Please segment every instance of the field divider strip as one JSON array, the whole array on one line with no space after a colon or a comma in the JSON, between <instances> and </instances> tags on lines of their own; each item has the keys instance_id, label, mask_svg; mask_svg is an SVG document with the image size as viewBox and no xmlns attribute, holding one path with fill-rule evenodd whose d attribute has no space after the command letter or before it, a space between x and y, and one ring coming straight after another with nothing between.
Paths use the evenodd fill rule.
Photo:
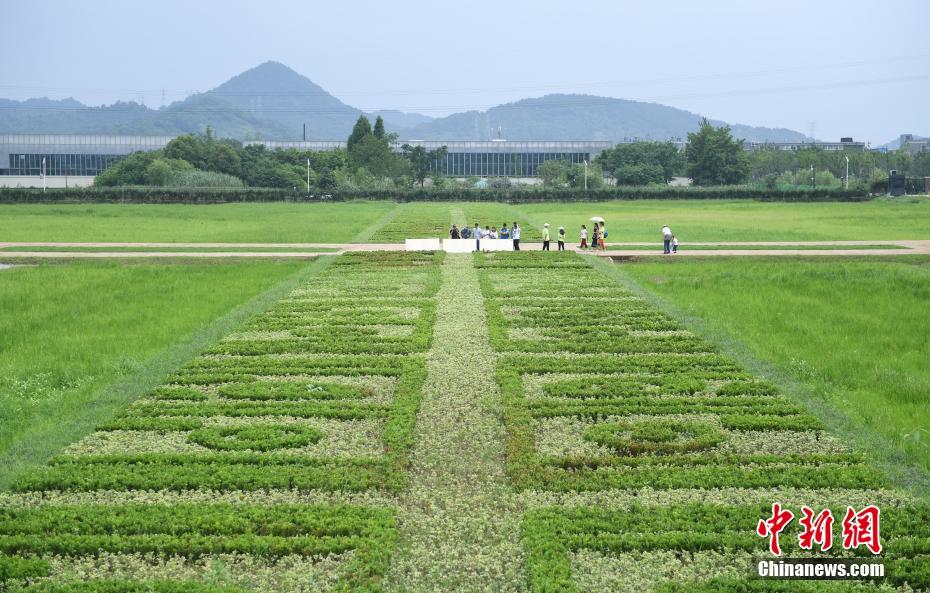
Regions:
<instances>
[{"instance_id":1,"label":"field divider strip","mask_svg":"<svg viewBox=\"0 0 930 593\"><path fill-rule=\"evenodd\" d=\"M495 379L496 355L491 347L484 304L471 254L447 254L444 262L432 346L427 353L427 377L417 423L407 491L401 495L399 503L400 548L386 577L387 591L489 591L502 592L525 590L526 560L521 538L522 503L513 491L505 469L505 433L502 421L501 398Z\"/></svg>"}]
</instances>

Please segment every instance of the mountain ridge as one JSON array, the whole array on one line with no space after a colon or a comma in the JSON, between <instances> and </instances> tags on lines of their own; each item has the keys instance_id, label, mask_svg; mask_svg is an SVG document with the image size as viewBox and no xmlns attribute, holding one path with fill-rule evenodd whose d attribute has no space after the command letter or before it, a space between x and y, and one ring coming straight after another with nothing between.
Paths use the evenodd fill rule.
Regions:
<instances>
[{"instance_id":1,"label":"mountain ridge","mask_svg":"<svg viewBox=\"0 0 930 593\"><path fill-rule=\"evenodd\" d=\"M190 96L158 110L133 102L121 102L99 107L89 107L72 98L59 100L39 98L16 101L0 98L0 133L103 133L178 134L204 131L209 124L217 135L243 139L300 140L306 123L309 139L345 139L363 110L344 103L307 77L278 62L268 61L240 73L213 89ZM383 116L389 131L396 132L404 139L447 140L486 140L500 136L512 140L598 140L621 141L632 139L662 140L683 139L700 124L701 115L666 105L585 94L553 94L497 105L483 111L466 111L438 118L395 110L374 110L370 117ZM742 124L730 124L735 137L756 141L803 141L806 135L786 128L772 128ZM725 123L719 120L710 120L717 126Z\"/></svg>"}]
</instances>

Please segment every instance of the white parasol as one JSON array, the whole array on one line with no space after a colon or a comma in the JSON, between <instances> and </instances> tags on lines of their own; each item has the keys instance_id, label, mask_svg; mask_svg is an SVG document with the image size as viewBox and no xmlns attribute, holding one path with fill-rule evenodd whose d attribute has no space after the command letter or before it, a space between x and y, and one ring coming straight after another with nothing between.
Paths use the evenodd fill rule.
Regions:
<instances>
[{"instance_id":1,"label":"white parasol","mask_svg":"<svg viewBox=\"0 0 930 593\"><path fill-rule=\"evenodd\" d=\"M603 223L604 221L604 217L594 216L589 219L593 222Z\"/></svg>"}]
</instances>

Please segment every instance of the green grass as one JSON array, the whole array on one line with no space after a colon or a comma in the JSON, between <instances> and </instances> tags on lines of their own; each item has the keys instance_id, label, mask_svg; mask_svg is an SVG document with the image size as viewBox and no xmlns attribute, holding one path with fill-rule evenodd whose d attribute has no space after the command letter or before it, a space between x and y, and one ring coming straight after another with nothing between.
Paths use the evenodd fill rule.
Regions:
<instances>
[{"instance_id":1,"label":"green grass","mask_svg":"<svg viewBox=\"0 0 930 593\"><path fill-rule=\"evenodd\" d=\"M894 245L881 244L871 245L857 244L853 245L679 245L679 251L709 251L732 250L785 250L789 251L804 250L866 250L870 249L903 250L907 252L908 248ZM658 243L654 245L607 245L607 251L662 251L662 243Z\"/></svg>"},{"instance_id":2,"label":"green grass","mask_svg":"<svg viewBox=\"0 0 930 593\"><path fill-rule=\"evenodd\" d=\"M396 204L389 202L346 202L340 203L243 203L210 205L158 204L80 204L63 205L39 204L0 205L0 228L4 228L2 241L115 242L187 242L348 243L361 231L395 208Z\"/></svg>"},{"instance_id":3,"label":"green grass","mask_svg":"<svg viewBox=\"0 0 930 593\"><path fill-rule=\"evenodd\" d=\"M233 252L256 253L324 253L340 251L338 248L299 248L277 247L138 247L112 246L107 247L87 246L14 246L12 247L0 247L0 252L8 251L23 252L63 252L94 253L98 252L167 253L177 252L188 253L212 253Z\"/></svg>"},{"instance_id":4,"label":"green grass","mask_svg":"<svg viewBox=\"0 0 930 593\"><path fill-rule=\"evenodd\" d=\"M606 217L610 241L658 241L661 225L668 223L683 242L728 241L886 240L930 238L930 200L921 198L854 203L785 203L742 201L668 200L519 204L484 202L397 203L374 201L331 203L246 203L210 205L68 204L36 204L0 205L0 223L5 241L118 242L187 242L348 243L358 236L359 231L387 218L387 224L375 232L369 241L399 242L408 237L445 237L452 222L499 226L517 220L524 228L523 239L536 240L543 223L549 222L554 234L560 225L565 226L569 242L577 241L580 224L589 224L591 215Z\"/></svg>"},{"instance_id":5,"label":"green grass","mask_svg":"<svg viewBox=\"0 0 930 593\"><path fill-rule=\"evenodd\" d=\"M752 267L737 259L638 261L621 268L650 291L666 299L684 313L701 319L708 329L744 345L754 357L771 362L786 375L810 388L816 401L826 403L842 412L862 431L882 434L910 461L930 470L930 329L927 305L930 300L930 258L918 256L897 259L875 258L847 260L754 259Z\"/></svg>"},{"instance_id":6,"label":"green grass","mask_svg":"<svg viewBox=\"0 0 930 593\"><path fill-rule=\"evenodd\" d=\"M669 224L682 242L733 241L885 240L930 238L930 199L915 198L902 201L884 200L856 203L788 203L741 201L663 201L655 200L591 203L548 203L519 205L520 209L538 226L547 221L554 228L563 225L572 241L577 241L580 224L587 224L590 230L590 216L602 216L607 220L608 241L621 242L661 241L660 231L663 224Z\"/></svg>"},{"instance_id":7,"label":"green grass","mask_svg":"<svg viewBox=\"0 0 930 593\"><path fill-rule=\"evenodd\" d=\"M68 432L69 421L99 404L101 393L114 382L141 374L148 360L245 302L309 265L304 261L180 262L179 263L76 262L67 264L16 267L0 271L0 460L30 435L47 431Z\"/></svg>"}]
</instances>

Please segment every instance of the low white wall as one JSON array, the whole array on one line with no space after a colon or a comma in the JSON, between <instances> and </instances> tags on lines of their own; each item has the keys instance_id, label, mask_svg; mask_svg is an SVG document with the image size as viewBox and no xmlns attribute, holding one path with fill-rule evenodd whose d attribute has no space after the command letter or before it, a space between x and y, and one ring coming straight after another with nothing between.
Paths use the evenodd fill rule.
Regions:
<instances>
[{"instance_id":1,"label":"low white wall","mask_svg":"<svg viewBox=\"0 0 930 593\"><path fill-rule=\"evenodd\" d=\"M440 239L436 238L434 239L405 239L405 251L438 251L442 249Z\"/></svg>"},{"instance_id":2,"label":"low white wall","mask_svg":"<svg viewBox=\"0 0 930 593\"><path fill-rule=\"evenodd\" d=\"M483 239L480 243L481 251L513 251L513 243L512 239Z\"/></svg>"},{"instance_id":3,"label":"low white wall","mask_svg":"<svg viewBox=\"0 0 930 593\"><path fill-rule=\"evenodd\" d=\"M46 176L46 188L86 187L93 186L94 176ZM0 187L12 187L39 188L43 187L42 176L12 176L0 175Z\"/></svg>"},{"instance_id":4,"label":"low white wall","mask_svg":"<svg viewBox=\"0 0 930 593\"><path fill-rule=\"evenodd\" d=\"M442 244L444 251L452 253L469 253L475 251L476 247L476 239L443 239Z\"/></svg>"}]
</instances>

